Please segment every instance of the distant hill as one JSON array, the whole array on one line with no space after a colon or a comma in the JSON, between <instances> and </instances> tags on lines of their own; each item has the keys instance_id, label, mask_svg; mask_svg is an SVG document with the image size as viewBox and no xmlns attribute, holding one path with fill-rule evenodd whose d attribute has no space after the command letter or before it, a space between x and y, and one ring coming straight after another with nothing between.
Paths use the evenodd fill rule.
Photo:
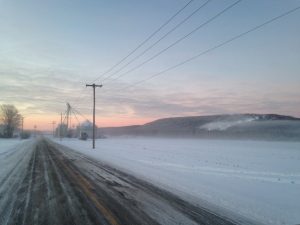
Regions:
<instances>
[{"instance_id":1,"label":"distant hill","mask_svg":"<svg viewBox=\"0 0 300 225\"><path fill-rule=\"evenodd\" d=\"M107 136L124 136L124 135L164 137L183 137L206 138L231 139L240 139L283 140L300 141L300 118L288 116L272 114L234 114L230 115L219 115L169 118L159 119L149 123L142 125L118 127L108 127L99 129L101 133Z\"/></svg>"}]
</instances>

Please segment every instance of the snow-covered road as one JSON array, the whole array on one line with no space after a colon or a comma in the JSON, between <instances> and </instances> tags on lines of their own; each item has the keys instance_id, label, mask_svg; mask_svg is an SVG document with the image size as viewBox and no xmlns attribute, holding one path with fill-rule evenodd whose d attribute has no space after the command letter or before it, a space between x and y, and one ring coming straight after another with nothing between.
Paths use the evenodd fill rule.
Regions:
<instances>
[{"instance_id":1,"label":"snow-covered road","mask_svg":"<svg viewBox=\"0 0 300 225\"><path fill-rule=\"evenodd\" d=\"M4 170L1 170L0 191L0 225L16 224L25 225L35 225L102 224L139 224L188 224L192 225L199 224L254 224L249 220L232 215L228 216L210 211L205 208L190 203L165 190L160 189L150 183L118 170L78 152L43 138L38 138L9 147L2 151L0 157Z\"/></svg>"}]
</instances>

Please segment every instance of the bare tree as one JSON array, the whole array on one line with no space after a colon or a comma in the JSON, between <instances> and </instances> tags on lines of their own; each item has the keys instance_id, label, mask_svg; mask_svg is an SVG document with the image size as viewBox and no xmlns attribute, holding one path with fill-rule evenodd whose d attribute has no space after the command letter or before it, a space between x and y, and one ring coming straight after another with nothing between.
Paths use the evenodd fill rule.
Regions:
<instances>
[{"instance_id":1,"label":"bare tree","mask_svg":"<svg viewBox=\"0 0 300 225\"><path fill-rule=\"evenodd\" d=\"M21 116L18 111L16 107L14 105L4 104L0 106L0 118L3 125L3 136L7 138L11 138L13 135L14 130L18 128L21 122Z\"/></svg>"}]
</instances>

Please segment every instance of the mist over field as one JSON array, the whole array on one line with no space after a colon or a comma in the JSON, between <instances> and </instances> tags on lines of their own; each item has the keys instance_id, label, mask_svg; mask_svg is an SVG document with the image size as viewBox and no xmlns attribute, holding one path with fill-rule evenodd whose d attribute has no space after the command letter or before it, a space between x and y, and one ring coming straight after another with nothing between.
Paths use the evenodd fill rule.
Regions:
<instances>
[{"instance_id":1,"label":"mist over field","mask_svg":"<svg viewBox=\"0 0 300 225\"><path fill-rule=\"evenodd\" d=\"M199 117L181 117L161 119L139 126L116 127L112 128L99 128L98 132L103 135L112 136L139 136L162 137L178 137L210 139L238 139L251 140L300 141L300 119L298 118L287 116L271 114L234 114L232 115L198 116Z\"/></svg>"}]
</instances>

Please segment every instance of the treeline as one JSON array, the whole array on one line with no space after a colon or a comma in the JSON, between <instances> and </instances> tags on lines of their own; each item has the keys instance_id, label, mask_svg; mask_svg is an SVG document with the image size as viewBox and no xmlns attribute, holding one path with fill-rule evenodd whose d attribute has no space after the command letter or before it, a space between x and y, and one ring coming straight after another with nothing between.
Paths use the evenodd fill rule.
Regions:
<instances>
[{"instance_id":1,"label":"treeline","mask_svg":"<svg viewBox=\"0 0 300 225\"><path fill-rule=\"evenodd\" d=\"M6 104L4 104L0 106L0 137L3 138L10 138L14 137L16 131L19 131L18 135L15 136L19 136L22 138L29 138L30 134L29 132L24 132L19 129L21 125L22 121L22 116L14 105Z\"/></svg>"}]
</instances>

